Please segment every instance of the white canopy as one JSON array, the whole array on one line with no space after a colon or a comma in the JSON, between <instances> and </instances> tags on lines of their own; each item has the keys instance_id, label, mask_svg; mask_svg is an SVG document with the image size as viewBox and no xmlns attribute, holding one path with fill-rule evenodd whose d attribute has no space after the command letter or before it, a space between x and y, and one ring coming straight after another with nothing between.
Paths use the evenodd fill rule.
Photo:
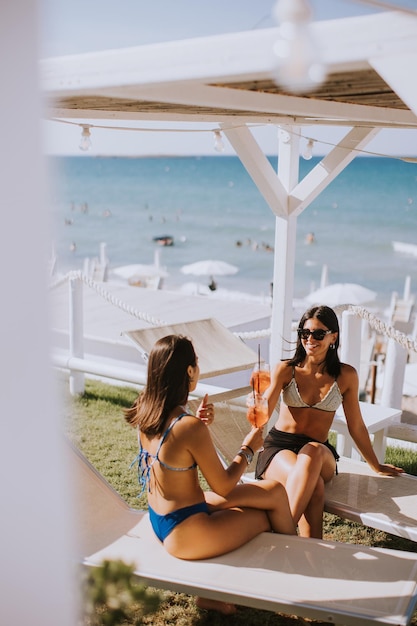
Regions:
<instances>
[{"instance_id":1,"label":"white canopy","mask_svg":"<svg viewBox=\"0 0 417 626\"><path fill-rule=\"evenodd\" d=\"M274 284L274 299L272 317L271 364L282 357L284 339L290 335L293 293L295 245L297 217L383 128L417 129L417 82L414 75L417 62L417 16L399 12L387 12L376 15L313 23L311 29L328 72L327 80L321 87L306 95L294 96L278 87L271 78L274 67L273 45L279 36L278 29L267 29L44 60L41 67L48 115L52 118L66 118L80 121L113 119L188 122L213 122L227 137L276 217ZM346 127L346 136L299 182L299 143L301 126L330 125ZM273 133L278 126L279 158L277 173L250 132L250 124L270 124Z\"/></svg>"}]
</instances>

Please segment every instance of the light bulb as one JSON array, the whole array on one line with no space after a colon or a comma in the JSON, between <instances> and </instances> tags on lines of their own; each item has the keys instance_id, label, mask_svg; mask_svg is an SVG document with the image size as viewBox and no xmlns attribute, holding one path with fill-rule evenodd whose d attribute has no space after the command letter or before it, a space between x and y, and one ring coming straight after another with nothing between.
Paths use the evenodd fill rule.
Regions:
<instances>
[{"instance_id":1,"label":"light bulb","mask_svg":"<svg viewBox=\"0 0 417 626\"><path fill-rule=\"evenodd\" d=\"M307 93L317 87L325 80L326 74L323 64L319 61L317 51L310 30L311 12L306 0L278 0L274 8L274 15L279 23L279 37L272 48L275 58L275 67L273 71L273 77L276 83L294 93Z\"/></svg>"},{"instance_id":2,"label":"light bulb","mask_svg":"<svg viewBox=\"0 0 417 626\"><path fill-rule=\"evenodd\" d=\"M308 140L303 152L302 151L302 156L305 160L309 160L312 158L313 154L314 140L310 138Z\"/></svg>"},{"instance_id":3,"label":"light bulb","mask_svg":"<svg viewBox=\"0 0 417 626\"><path fill-rule=\"evenodd\" d=\"M81 140L79 146L80 150L87 151L91 146L91 140L90 125L83 125L82 128Z\"/></svg>"},{"instance_id":4,"label":"light bulb","mask_svg":"<svg viewBox=\"0 0 417 626\"><path fill-rule=\"evenodd\" d=\"M224 152L224 144L222 138L221 132L219 130L215 130L214 133L214 147L215 151L220 152Z\"/></svg>"}]
</instances>

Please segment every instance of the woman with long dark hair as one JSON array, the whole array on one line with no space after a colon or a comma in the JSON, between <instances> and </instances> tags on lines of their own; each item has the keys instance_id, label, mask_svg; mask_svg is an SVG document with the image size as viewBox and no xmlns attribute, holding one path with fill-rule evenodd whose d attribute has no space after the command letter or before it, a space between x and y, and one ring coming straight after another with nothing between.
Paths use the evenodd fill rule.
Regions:
<instances>
[{"instance_id":1,"label":"woman with long dark hair","mask_svg":"<svg viewBox=\"0 0 417 626\"><path fill-rule=\"evenodd\" d=\"M204 398L195 416L190 414L186 406L189 393L195 390L199 376L198 360L190 339L176 335L169 335L157 341L149 354L147 384L132 408L125 412L126 420L138 429L139 450L138 461L138 474L140 483L147 492L150 520L156 535L169 553L178 558L189 560L211 558L236 549L262 532L271 531L287 534L296 534L295 525L290 512L287 494L281 484L268 480L253 484L237 484L256 451L263 445L262 429L254 428L246 435L232 463L225 469L219 460L207 426L213 419L213 405ZM199 606L205 608L216 608L224 611L223 603L209 603L200 599ZM198 467L212 491L204 491L199 484Z\"/></svg>"},{"instance_id":2,"label":"woman with long dark hair","mask_svg":"<svg viewBox=\"0 0 417 626\"><path fill-rule=\"evenodd\" d=\"M297 331L298 337L294 356L290 359L279 362L272 373L270 386L264 393L268 400L270 416L280 400L278 419L265 439L263 450L258 455L256 477L276 480L285 485L289 499L292 514L301 536L321 538L324 503L324 486L335 474L338 454L328 441L328 436L336 410L342 403L350 434L363 457L374 471L386 475L396 475L404 470L391 465L380 464L373 450L369 435L363 420L358 399L359 380L356 370L350 365L341 363L338 356L339 338L339 324L335 312L328 306L315 306L306 311L301 318Z\"/></svg>"}]
</instances>

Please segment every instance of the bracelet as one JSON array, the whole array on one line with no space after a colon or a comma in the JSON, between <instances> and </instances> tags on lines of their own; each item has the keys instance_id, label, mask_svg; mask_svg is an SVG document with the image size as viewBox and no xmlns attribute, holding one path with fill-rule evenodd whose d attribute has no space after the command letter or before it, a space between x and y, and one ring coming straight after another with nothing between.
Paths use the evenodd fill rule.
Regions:
<instances>
[{"instance_id":1,"label":"bracelet","mask_svg":"<svg viewBox=\"0 0 417 626\"><path fill-rule=\"evenodd\" d=\"M242 444L241 448L244 449L242 448L247 448L252 456L254 456L254 452L252 448L246 444Z\"/></svg>"},{"instance_id":2,"label":"bracelet","mask_svg":"<svg viewBox=\"0 0 417 626\"><path fill-rule=\"evenodd\" d=\"M248 466L250 465L253 459L253 455L252 455L248 452L246 450L240 449L237 455L242 456L246 461Z\"/></svg>"}]
</instances>

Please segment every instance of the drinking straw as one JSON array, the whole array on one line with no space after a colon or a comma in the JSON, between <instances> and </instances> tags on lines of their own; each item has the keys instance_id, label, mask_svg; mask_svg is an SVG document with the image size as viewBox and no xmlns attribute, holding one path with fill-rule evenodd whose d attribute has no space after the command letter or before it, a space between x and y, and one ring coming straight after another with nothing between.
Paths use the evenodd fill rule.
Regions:
<instances>
[{"instance_id":1,"label":"drinking straw","mask_svg":"<svg viewBox=\"0 0 417 626\"><path fill-rule=\"evenodd\" d=\"M258 380L257 378L258 384L258 393L260 393L260 345L258 342Z\"/></svg>"},{"instance_id":2,"label":"drinking straw","mask_svg":"<svg viewBox=\"0 0 417 626\"><path fill-rule=\"evenodd\" d=\"M253 413L255 420L255 425L254 423L255 428L257 426L256 421L256 413L257 415L256 408L256 398L254 384L252 381L253 397L254 406L253 409ZM258 386L259 388L259 383Z\"/></svg>"}]
</instances>

